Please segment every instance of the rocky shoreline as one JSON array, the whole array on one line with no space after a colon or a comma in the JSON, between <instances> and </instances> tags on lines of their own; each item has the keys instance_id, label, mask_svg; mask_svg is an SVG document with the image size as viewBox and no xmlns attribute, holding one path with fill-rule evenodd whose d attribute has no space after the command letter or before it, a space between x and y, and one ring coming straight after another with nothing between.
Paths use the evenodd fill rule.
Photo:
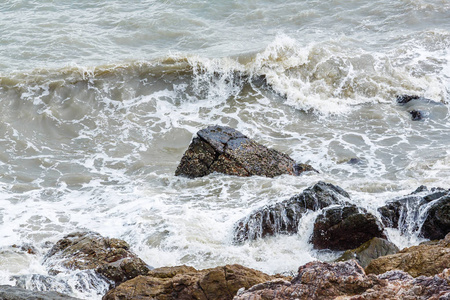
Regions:
<instances>
[{"instance_id":1,"label":"rocky shoreline","mask_svg":"<svg viewBox=\"0 0 450 300\"><path fill-rule=\"evenodd\" d=\"M293 278L280 275L271 275L237 264L201 270L188 266L165 267L154 269L132 252L129 245L123 240L105 237L95 232L75 232L65 236L54 245L44 257L43 264L48 271L48 278L39 274L41 281L52 280L52 276L72 270L85 271L94 286L99 279L107 288L103 300L144 299L211 299L244 300L267 299L450 299L450 189L420 187L411 194L391 200L378 209L378 216L350 203L350 195L338 186L320 181L299 194L270 206L261 207L235 224L233 242L237 245L253 240L281 234L292 235L297 234L299 222L304 215L310 212L318 212L310 242L317 249L328 249L334 251L346 251L334 262L311 262L299 267L298 272ZM190 177L204 176L212 172L219 172L231 175L250 176L254 175L271 177L286 174L297 176L306 171L315 171L311 166L297 163L287 155L260 145L238 132L228 127L213 126L200 131L183 157L175 174ZM22 278L15 276L16 286L0 286L0 299L55 299L77 299L51 291L32 291L20 284ZM399 229L403 233L416 234L432 241L400 250L390 242L386 231L387 227ZM32 247L25 247L29 254Z\"/></svg>"},{"instance_id":2,"label":"rocky shoreline","mask_svg":"<svg viewBox=\"0 0 450 300\"><path fill-rule=\"evenodd\" d=\"M204 300L221 299L237 300L264 299L432 299L450 299L450 232L444 239L406 248L394 254L380 255L379 238L374 239L360 249L352 250L359 255L344 255L339 260L346 260L341 262L323 262L315 261L299 267L298 273L294 278L278 275L269 275L259 271L239 265L228 265L199 271L189 266L164 267L152 269L128 249L127 243L121 240L105 238L93 232L78 232L66 236L55 244L46 257L47 266L51 267L48 274L65 271L61 268L55 272L55 266L63 266L67 269L90 269L110 284L110 289L102 299L106 300L141 299L200 299ZM0 299L20 300L29 299L57 300L62 299L78 299L63 294L51 291L44 292L27 290L22 287L0 286ZM395 248L385 253L397 252ZM365 269L360 265L367 265ZM368 256L370 261L367 266Z\"/></svg>"}]
</instances>

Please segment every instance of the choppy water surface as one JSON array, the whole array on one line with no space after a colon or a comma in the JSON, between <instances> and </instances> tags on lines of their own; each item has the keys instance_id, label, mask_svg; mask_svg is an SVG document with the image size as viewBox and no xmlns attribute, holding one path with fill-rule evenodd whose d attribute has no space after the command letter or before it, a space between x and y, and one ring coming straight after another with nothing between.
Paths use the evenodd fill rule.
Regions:
<instances>
[{"instance_id":1,"label":"choppy water surface","mask_svg":"<svg viewBox=\"0 0 450 300\"><path fill-rule=\"evenodd\" d=\"M449 88L450 84L450 3L446 1L292 1L276 4L265 1L242 3L226 1L95 1L75 4L71 1L14 1L0 3L0 131L0 280L4 284L19 284L12 276L23 276L27 288L60 290L82 298L100 298L106 286L85 279L86 274L59 274L49 288L31 277L48 273L41 261L50 246L64 235L76 230L90 230L126 240L134 251L153 267L185 264L204 269L230 263L238 263L270 273L293 272L302 264L315 259L331 260L337 254L314 251L308 242L316 213L305 216L297 236L280 236L238 245L232 244L232 229L235 222L258 207L286 199L320 180L337 184L349 192L354 202L373 212L387 200L410 193L421 185L449 188L450 158ZM232 126L265 145L287 153L296 160L313 165L320 173L295 177L289 176L240 178L218 174L196 179L174 177L174 170L196 131L213 124ZM416 236L402 236L391 229L389 236L400 248L420 242ZM401 107L395 100L398 94L416 94L434 101L415 100ZM36 248L36 255L22 253L11 245L31 244ZM425 117L422 121L411 121L410 110L421 110ZM359 158L359 164L348 164L351 158Z\"/></svg>"}]
</instances>

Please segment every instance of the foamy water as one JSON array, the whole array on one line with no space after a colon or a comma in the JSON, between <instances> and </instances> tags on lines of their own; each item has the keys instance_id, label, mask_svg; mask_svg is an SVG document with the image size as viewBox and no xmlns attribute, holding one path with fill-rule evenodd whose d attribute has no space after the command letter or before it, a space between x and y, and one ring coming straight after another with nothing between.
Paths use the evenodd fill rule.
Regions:
<instances>
[{"instance_id":1,"label":"foamy water","mask_svg":"<svg viewBox=\"0 0 450 300\"><path fill-rule=\"evenodd\" d=\"M273 237L237 245L232 242L234 224L257 208L287 199L319 181L337 184L349 193L353 202L373 213L388 200L411 193L420 185L449 188L450 158L449 88L450 84L450 4L445 1L305 2L288 1L282 4L181 1L97 1L76 5L69 1L13 1L0 4L0 26L5 33L0 38L0 140L0 280L2 284L21 284L28 288L58 290L84 299L100 299L108 286L89 272L69 272L44 280L36 275L49 275L42 259L53 243L72 231L91 230L106 236L124 239L145 262L154 267L187 264L201 269L231 263L239 263L271 274L295 272L299 266L312 260L333 260L339 253L313 250L309 240L317 212L303 216L298 235ZM309 163L320 172L296 177L289 176L240 178L218 174L192 179L173 176L179 160L197 131L213 124L232 126L260 143L286 153L299 162ZM401 248L423 241L414 233L404 234L390 228L387 235ZM415 100L403 106L396 104L396 95L415 94L433 101ZM411 121L410 110L421 110L425 117L422 121ZM13 244L35 246L36 254L25 253ZM360 160L357 164L347 163L353 158Z\"/></svg>"}]
</instances>

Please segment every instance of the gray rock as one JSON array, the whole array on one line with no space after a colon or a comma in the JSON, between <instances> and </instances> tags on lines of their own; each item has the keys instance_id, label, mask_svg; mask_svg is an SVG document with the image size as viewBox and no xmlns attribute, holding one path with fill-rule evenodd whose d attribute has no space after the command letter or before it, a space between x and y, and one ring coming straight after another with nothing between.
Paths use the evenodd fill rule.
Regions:
<instances>
[{"instance_id":1,"label":"gray rock","mask_svg":"<svg viewBox=\"0 0 450 300\"><path fill-rule=\"evenodd\" d=\"M80 300L82 299L71 297L61 293L50 291L52 292L44 292L28 290L21 288L8 285L0 285L0 299L5 300Z\"/></svg>"},{"instance_id":2,"label":"gray rock","mask_svg":"<svg viewBox=\"0 0 450 300\"><path fill-rule=\"evenodd\" d=\"M197 137L194 138L184 154L178 167L175 173L176 176L185 176L191 178L202 177L214 172L222 173L230 175L243 176L249 176L256 175L270 177L278 176L283 174L298 175L306 171L315 171L310 165L302 164L298 164L291 158L287 155L259 144L250 139L238 131L229 127L223 126L211 126L197 132Z\"/></svg>"},{"instance_id":3,"label":"gray rock","mask_svg":"<svg viewBox=\"0 0 450 300\"><path fill-rule=\"evenodd\" d=\"M304 213L310 210L314 211L335 204L347 203L350 198L347 192L337 186L328 183L318 182L317 184L304 190L301 194L296 195L285 201L269 206L262 207L250 215L238 221L234 231L234 242L241 242L278 234L297 234L299 222Z\"/></svg>"},{"instance_id":4,"label":"gray rock","mask_svg":"<svg viewBox=\"0 0 450 300\"><path fill-rule=\"evenodd\" d=\"M425 186L421 186L414 192L409 195L390 201L385 205L378 209L383 223L387 227L397 228L403 233L410 233L418 232L420 236L430 239L443 239L446 234L450 232L450 190L446 190L441 188L433 188L429 191Z\"/></svg>"},{"instance_id":5,"label":"gray rock","mask_svg":"<svg viewBox=\"0 0 450 300\"><path fill-rule=\"evenodd\" d=\"M345 251L336 261L346 261L352 259L356 260L363 268L367 267L371 261L379 257L397 253L399 250L397 246L390 242L385 239L376 237L364 243L356 249L350 250Z\"/></svg>"}]
</instances>

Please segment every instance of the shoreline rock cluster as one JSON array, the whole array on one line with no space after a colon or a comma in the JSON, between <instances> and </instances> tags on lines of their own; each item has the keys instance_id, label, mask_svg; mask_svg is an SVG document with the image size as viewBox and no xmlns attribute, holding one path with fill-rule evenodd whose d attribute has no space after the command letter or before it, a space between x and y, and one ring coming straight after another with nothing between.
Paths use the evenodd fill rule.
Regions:
<instances>
[{"instance_id":1,"label":"shoreline rock cluster","mask_svg":"<svg viewBox=\"0 0 450 300\"><path fill-rule=\"evenodd\" d=\"M375 258L364 268L354 259L331 263L314 261L299 267L297 275L293 278L269 275L259 271L239 265L229 265L208 269L200 270L187 266L165 267L144 271L139 267L131 273L139 275L119 283L111 281L111 289L103 296L102 300L147 299L158 299L162 300L189 299L209 300L218 299L228 300L277 299L406 299L450 299L450 232L444 239L406 248L397 253ZM99 252L99 244L113 240L115 244L126 245L124 241L106 238L91 232L70 234L58 241L49 253L47 260L52 258L73 269L83 269L88 266L100 276L104 276L101 270L108 258L116 255L118 247L103 248L104 257L100 259L95 258ZM30 291L21 287L0 286L0 299L20 300L27 299L55 300L66 299L78 299L52 291ZM73 238L77 240L66 247L67 241ZM83 244L81 253L74 249L80 249L80 243ZM133 253L127 252L131 256L140 261ZM66 255L74 250L76 255ZM364 249L371 248L364 245Z\"/></svg>"},{"instance_id":2,"label":"shoreline rock cluster","mask_svg":"<svg viewBox=\"0 0 450 300\"><path fill-rule=\"evenodd\" d=\"M329 183L319 182L297 195L273 205L261 207L235 224L233 240L236 244L280 234L296 235L301 218L310 212L318 212L310 241L316 249L327 249L337 251L345 251L336 262L321 262L315 261L299 267L297 275L293 278L271 275L240 265L228 265L202 270L187 266L152 268L130 250L130 246L123 240L104 237L94 232L75 232L67 235L57 242L44 257L44 266L48 269L49 277L72 270L88 271L88 276L100 278L107 286L103 300L146 299L168 300L172 299L227 300L285 299L450 299L450 190L421 187L409 195L391 200L378 209L379 217L351 203L350 195L340 187ZM311 166L297 163L287 155L260 145L233 129L221 126L212 126L198 132L182 159L175 174L192 178L204 176L213 172L242 176L254 175L272 177L283 174L298 175L306 171L315 171ZM35 292L24 289L20 284L21 277L16 276L17 287L0 286L0 299L42 299L46 300L77 299L55 292ZM389 241L385 231L386 227L396 228L405 233L416 233L432 241L400 250Z\"/></svg>"}]
</instances>

